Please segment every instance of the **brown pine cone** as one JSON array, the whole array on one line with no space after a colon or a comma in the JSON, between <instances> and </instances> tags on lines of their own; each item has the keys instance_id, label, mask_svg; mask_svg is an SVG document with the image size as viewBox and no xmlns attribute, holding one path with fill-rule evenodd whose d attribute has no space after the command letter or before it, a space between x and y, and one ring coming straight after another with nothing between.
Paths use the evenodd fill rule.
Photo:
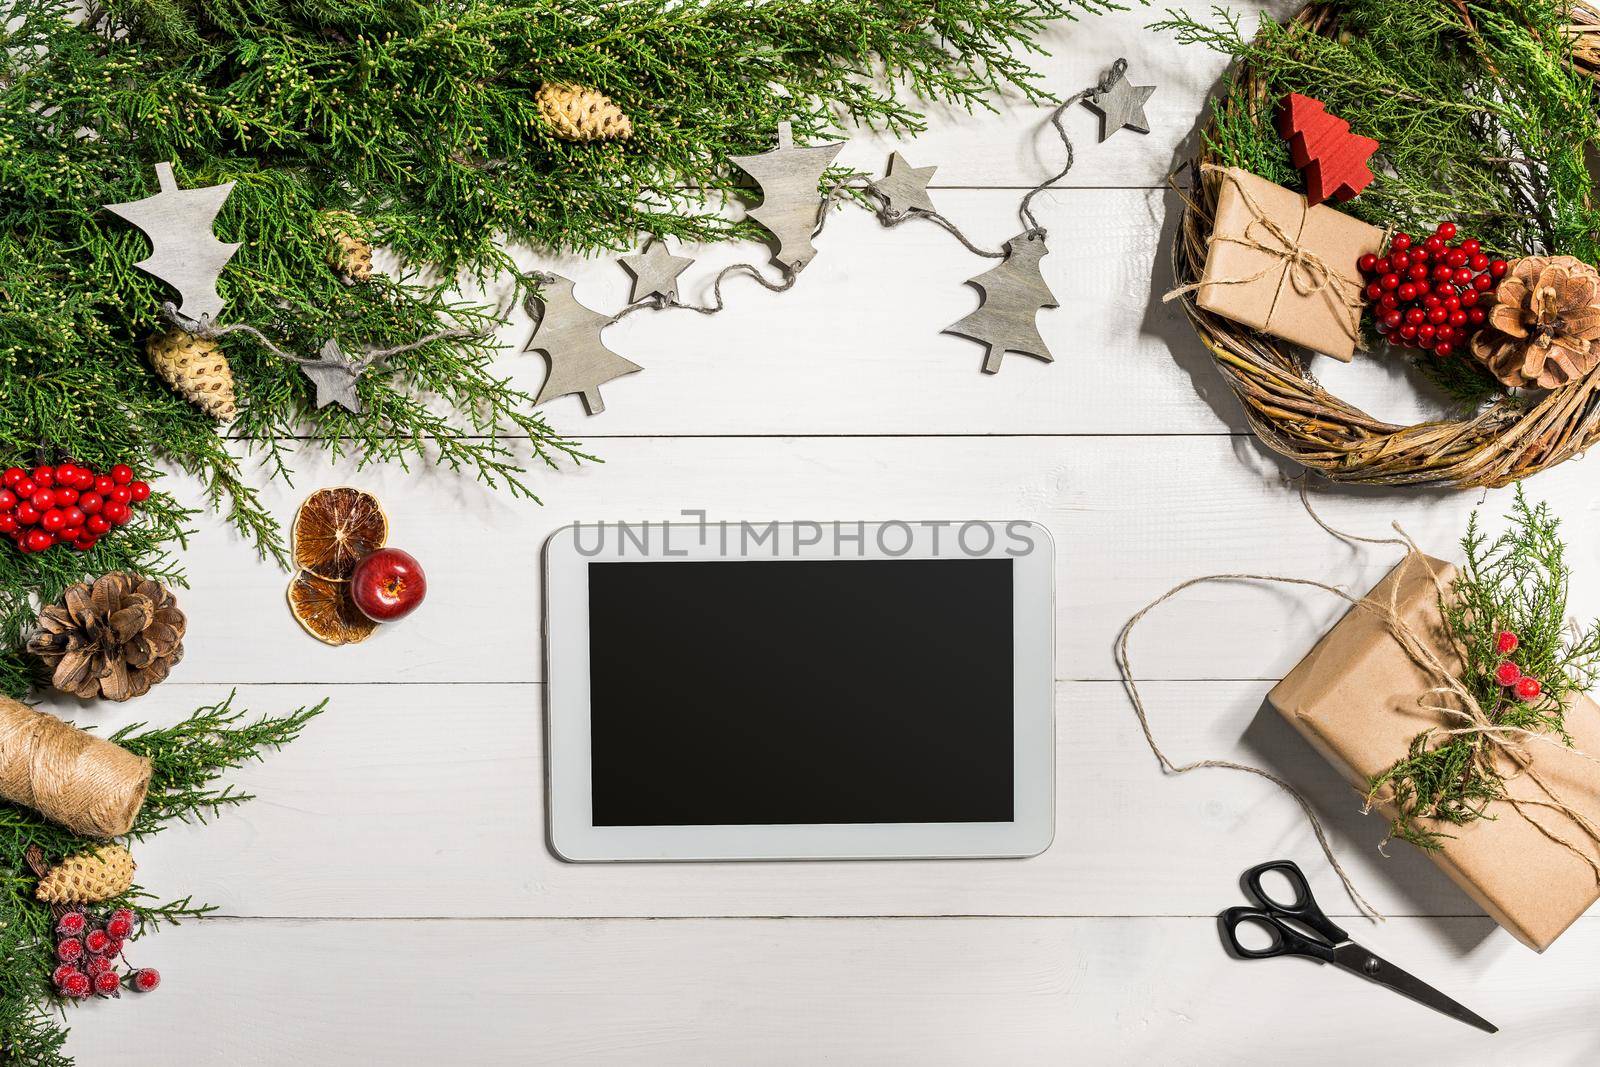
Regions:
<instances>
[{"instance_id":1,"label":"brown pine cone","mask_svg":"<svg viewBox=\"0 0 1600 1067\"><path fill-rule=\"evenodd\" d=\"M328 257L331 267L353 282L364 282L371 279L373 272L373 249L371 244L361 233L355 217L348 212L337 211L326 213L323 218L323 231L328 243Z\"/></svg>"},{"instance_id":2,"label":"brown pine cone","mask_svg":"<svg viewBox=\"0 0 1600 1067\"><path fill-rule=\"evenodd\" d=\"M86 699L101 696L113 701L124 701L143 694L165 678L182 657L186 619L169 590L159 582L114 571L93 581L70 585L60 603L44 606L38 619L39 629L30 637L27 648L53 669L52 684L57 689Z\"/></svg>"},{"instance_id":3,"label":"brown pine cone","mask_svg":"<svg viewBox=\"0 0 1600 1067\"><path fill-rule=\"evenodd\" d=\"M1600 362L1600 272L1572 256L1531 256L1516 260L1491 296L1487 325L1472 338L1472 353L1506 386L1552 389L1583 377Z\"/></svg>"},{"instance_id":4,"label":"brown pine cone","mask_svg":"<svg viewBox=\"0 0 1600 1067\"><path fill-rule=\"evenodd\" d=\"M541 115L555 136L568 141L625 140L632 136L631 121L618 105L603 93L582 86L557 83L544 83L535 93L535 103Z\"/></svg>"}]
</instances>

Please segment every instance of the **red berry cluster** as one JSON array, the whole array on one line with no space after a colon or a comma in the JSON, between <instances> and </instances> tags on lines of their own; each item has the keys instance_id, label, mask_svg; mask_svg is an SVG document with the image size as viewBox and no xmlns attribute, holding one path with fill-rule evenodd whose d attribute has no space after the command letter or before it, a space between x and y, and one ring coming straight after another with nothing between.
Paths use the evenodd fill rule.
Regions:
<instances>
[{"instance_id":1,"label":"red berry cluster","mask_svg":"<svg viewBox=\"0 0 1600 1067\"><path fill-rule=\"evenodd\" d=\"M1406 232L1392 237L1387 255L1380 257L1369 253L1358 259L1358 268L1368 280L1364 292L1377 320L1377 328L1391 343L1427 350L1441 358L1451 356L1486 320L1485 302L1488 293L1509 268L1506 261L1485 255L1478 240L1469 237L1451 244L1458 231L1455 223L1445 222L1419 244Z\"/></svg>"},{"instance_id":2,"label":"red berry cluster","mask_svg":"<svg viewBox=\"0 0 1600 1067\"><path fill-rule=\"evenodd\" d=\"M115 967L126 940L134 934L135 916L131 910L120 907L101 920L82 910L72 910L61 915L56 928L59 938L56 947L56 957L59 963L52 976L55 987L62 996L71 999L83 999L92 995L117 998L125 981L141 993L156 989L160 981L159 972L152 968L130 969L120 975Z\"/></svg>"},{"instance_id":3,"label":"red berry cluster","mask_svg":"<svg viewBox=\"0 0 1600 1067\"><path fill-rule=\"evenodd\" d=\"M147 500L151 491L147 482L135 480L132 468L122 464L114 465L107 474L100 474L86 466L65 462L56 466L42 465L29 470L13 466L0 473L0 533L8 536L22 552L43 552L58 544L84 551L91 549L100 537L131 519L133 505Z\"/></svg>"},{"instance_id":4,"label":"red berry cluster","mask_svg":"<svg viewBox=\"0 0 1600 1067\"><path fill-rule=\"evenodd\" d=\"M1500 663L1495 671L1495 680L1501 686L1511 689L1520 701L1527 702L1537 700L1542 694L1542 685L1536 678L1524 674L1516 663L1506 659ZM1504 656L1508 656L1516 650L1520 643L1518 636L1510 631L1501 631L1497 637L1497 651Z\"/></svg>"}]
</instances>

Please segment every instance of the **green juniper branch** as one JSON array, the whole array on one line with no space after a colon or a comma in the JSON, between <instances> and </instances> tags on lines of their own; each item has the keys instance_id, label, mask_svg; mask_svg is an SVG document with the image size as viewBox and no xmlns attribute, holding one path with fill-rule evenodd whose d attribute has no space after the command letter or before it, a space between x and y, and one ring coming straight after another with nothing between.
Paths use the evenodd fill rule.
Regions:
<instances>
[{"instance_id":1,"label":"green juniper branch","mask_svg":"<svg viewBox=\"0 0 1600 1067\"><path fill-rule=\"evenodd\" d=\"M496 346L479 338L443 340L389 359L358 383L364 413L314 408L305 376L242 333L223 340L242 396L230 440L153 374L142 351L172 293L132 265L148 252L147 238L100 208L154 193L153 163L173 160L181 186L236 182L216 225L220 239L244 243L221 277L226 321L253 324L289 350L312 354L331 336L348 352L394 346L450 326L488 333L501 316L458 295L460 281L497 282L503 307L522 300L533 284L504 251L507 243L581 252L633 246L642 232L694 242L757 234L710 206L743 188L729 156L767 149L779 120L791 119L801 140L835 134L850 122L907 132L923 128L916 100L983 109L998 89L1050 100L1026 58L1046 21L1116 6L1101 0L369 0L104 0L83 16L75 0L7 0L0 26L0 467L70 458L100 467L128 461L149 478L158 460L202 482L206 500L265 556L283 562L283 535L243 470L252 451L270 476L291 475L281 438L306 433L332 453L364 461L435 462L531 497L538 469L591 458L544 419L528 394L492 366ZM71 580L120 568L182 580L170 557L188 518L160 485L138 520L84 557L64 550L20 557L0 540L0 691L22 695L33 670L17 650L38 598L54 598ZM606 92L628 111L636 135L626 143L574 144L556 139L539 118L533 95L544 81L575 81ZM338 211L400 258L398 271L350 286L330 267L326 219Z\"/></svg>"},{"instance_id":2,"label":"green juniper branch","mask_svg":"<svg viewBox=\"0 0 1600 1067\"><path fill-rule=\"evenodd\" d=\"M1567 602L1570 574L1557 520L1544 504L1529 505L1519 485L1506 532L1490 542L1473 515L1461 543L1466 560L1440 610L1463 659L1462 682L1495 725L1548 734L1570 745L1564 726L1566 701L1590 688L1600 675L1600 621L1581 631L1568 626ZM1481 734L1445 735L1429 730L1416 736L1407 755L1370 783L1369 800L1389 790L1397 810L1390 834L1426 849L1438 849L1450 836L1440 825L1459 826L1489 815L1487 805L1504 797L1504 780L1480 760L1489 741ZM1506 659L1540 682L1543 690L1535 701L1522 701L1496 681L1495 670ZM1520 644L1510 656L1498 650L1498 637L1503 630L1517 635Z\"/></svg>"}]
</instances>

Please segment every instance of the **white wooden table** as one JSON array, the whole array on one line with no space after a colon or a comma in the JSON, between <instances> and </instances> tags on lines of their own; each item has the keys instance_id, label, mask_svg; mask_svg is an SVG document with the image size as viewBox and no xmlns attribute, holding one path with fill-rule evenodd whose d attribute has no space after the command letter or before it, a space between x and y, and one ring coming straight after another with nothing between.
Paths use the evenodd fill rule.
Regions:
<instances>
[{"instance_id":1,"label":"white wooden table","mask_svg":"<svg viewBox=\"0 0 1600 1067\"><path fill-rule=\"evenodd\" d=\"M1318 593L1208 586L1151 618L1133 649L1161 738L1175 758L1232 757L1271 766L1310 793L1353 875L1390 921L1349 923L1358 938L1502 1026L1491 1038L1340 973L1296 959L1244 964L1222 953L1214 914L1239 900L1240 870L1271 857L1298 859L1329 910L1352 914L1293 802L1262 780L1222 771L1165 779L1144 745L1112 665L1112 636L1134 610L1184 577L1233 569L1308 575L1365 589L1394 557L1333 542L1301 512L1288 471L1243 430L1238 410L1178 310L1161 304L1176 199L1163 185L1223 65L1217 57L1141 30L1149 9L1060 28L1043 65L1056 92L1075 92L1124 54L1134 82L1160 85L1148 109L1154 132L1096 143L1091 112L1068 114L1080 161L1064 188L1039 199L1053 250L1044 267L1062 306L1040 316L1056 364L1009 356L999 376L981 376L979 348L938 331L975 304L964 279L988 267L930 225L884 231L862 211L842 211L796 289L777 296L735 282L727 315L635 315L608 333L608 343L647 369L605 386L608 411L592 420L568 397L547 412L607 462L534 475L543 507L432 470L366 469L302 455L297 486L266 489L283 520L310 488L351 482L377 493L391 514L394 541L425 563L431 596L421 613L357 648L326 649L301 633L283 606L284 577L209 516L188 550L189 654L171 679L137 704L79 716L103 727L175 717L236 687L243 705L276 712L329 696L332 708L294 746L237 776L259 799L206 827L174 829L138 849L142 880L155 891L216 902L222 917L161 932L138 946L137 960L164 971L158 994L75 1010L70 1048L84 1064L351 1063L1104 1063L1339 1062L1592 1063L1600 1052L1600 917L1583 920L1541 958L1502 933L1425 860L1402 846L1377 855L1382 829L1316 755L1262 704L1266 692L1340 612ZM674 519L686 508L733 520L1025 518L1047 523L1058 543L1058 833L1050 850L1027 861L582 866L559 863L543 844L539 547L549 531L576 519ZM991 245L1014 234L1019 192L1059 163L1042 108L1011 107L998 116L937 115L928 133L899 146L916 165L937 164L937 205ZM1508 494L1326 491L1316 501L1332 524L1376 533L1398 518L1423 546L1447 555L1475 504L1499 516ZM1531 483L1568 520L1579 615L1600 613L1600 518L1593 465L1575 461ZM1396 419L1430 410L1391 363L1320 367L1333 388ZM590 306L619 307L628 279L612 262L539 261L574 273ZM683 281L694 296L717 266L753 249L707 249ZM859 136L844 160L881 173L891 142ZM536 388L542 360L507 354L505 369ZM502 333L514 353L529 335L520 318Z\"/></svg>"}]
</instances>

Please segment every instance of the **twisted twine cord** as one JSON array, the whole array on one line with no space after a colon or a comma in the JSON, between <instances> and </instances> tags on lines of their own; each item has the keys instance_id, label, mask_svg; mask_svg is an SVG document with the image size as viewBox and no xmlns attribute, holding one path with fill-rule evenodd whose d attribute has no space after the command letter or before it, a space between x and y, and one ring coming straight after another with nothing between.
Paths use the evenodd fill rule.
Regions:
<instances>
[{"instance_id":1,"label":"twisted twine cord","mask_svg":"<svg viewBox=\"0 0 1600 1067\"><path fill-rule=\"evenodd\" d=\"M152 771L151 762L107 740L93 736L52 715L0 695L0 797L32 809L75 832L105 839L129 832L146 795Z\"/></svg>"},{"instance_id":2,"label":"twisted twine cord","mask_svg":"<svg viewBox=\"0 0 1600 1067\"><path fill-rule=\"evenodd\" d=\"M306 357L282 349L260 330L246 323L232 323L218 327L208 314L193 319L183 315L170 300L161 304L161 314L169 323L201 339L214 340L232 333L243 333L251 336L278 358L301 365L314 365L327 362L320 357ZM378 362L441 340L460 338L484 338L489 336L483 332L459 328L452 328L432 332L414 341L388 348L365 350L360 357L346 360L352 370L357 376Z\"/></svg>"},{"instance_id":3,"label":"twisted twine cord","mask_svg":"<svg viewBox=\"0 0 1600 1067\"><path fill-rule=\"evenodd\" d=\"M1208 583L1238 581L1308 587L1327 592L1378 618L1411 660L1439 683L1418 697L1419 706L1468 725L1443 731L1448 734L1477 734L1486 740L1473 757L1480 768L1506 781L1525 774L1549 799L1504 797L1514 810L1544 835L1585 862L1600 882L1600 862L1562 833L1533 816L1530 808L1547 808L1567 817L1593 842L1600 843L1600 827L1568 803L1531 766L1525 743L1531 737L1555 745L1597 764L1600 760L1572 749L1548 737L1496 724L1456 674L1421 635L1400 617L1398 600L1401 581L1392 582L1388 603L1355 596L1338 587L1311 579L1252 573L1223 573L1192 578L1177 585L1138 611L1123 627L1116 641L1114 658L1147 743L1164 771L1177 775L1201 768L1223 768L1247 772L1269 780L1289 794L1302 808L1324 853L1353 903L1366 917L1377 920L1384 918L1359 892L1333 850L1322 823L1304 795L1278 775L1259 767L1227 760L1204 759L1179 765L1169 758L1155 740L1144 702L1135 680L1128 647L1132 631L1151 611L1192 587ZM1396 538L1370 538L1342 532L1326 524L1311 505L1303 479L1300 486L1301 503L1318 526L1339 539L1377 545L1394 545L1405 550L1400 566L1422 565L1442 598L1448 592L1416 543L1395 523ZM1509 756L1521 770L1502 777L1494 769L1496 755ZM1455 705L1429 702L1439 695L1455 699ZM1362 811L1370 810L1373 797L1369 794Z\"/></svg>"}]
</instances>

